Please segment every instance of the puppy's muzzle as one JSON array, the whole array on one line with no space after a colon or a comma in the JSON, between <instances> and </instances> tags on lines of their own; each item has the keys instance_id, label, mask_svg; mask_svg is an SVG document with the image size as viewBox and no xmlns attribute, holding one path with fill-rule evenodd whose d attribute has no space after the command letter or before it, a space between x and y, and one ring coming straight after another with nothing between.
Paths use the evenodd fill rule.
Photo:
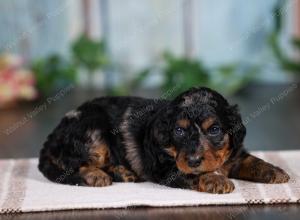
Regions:
<instances>
[{"instance_id":1,"label":"puppy's muzzle","mask_svg":"<svg viewBox=\"0 0 300 220\"><path fill-rule=\"evenodd\" d=\"M191 156L188 156L187 160L188 164L188 166L194 168L199 166L200 165L203 158L199 155L195 155Z\"/></svg>"}]
</instances>

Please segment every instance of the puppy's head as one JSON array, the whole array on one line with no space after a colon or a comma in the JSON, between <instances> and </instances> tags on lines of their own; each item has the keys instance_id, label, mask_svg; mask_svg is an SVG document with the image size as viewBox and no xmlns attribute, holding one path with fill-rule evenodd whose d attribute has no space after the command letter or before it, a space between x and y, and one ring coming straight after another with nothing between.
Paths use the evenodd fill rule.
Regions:
<instances>
[{"instance_id":1,"label":"puppy's head","mask_svg":"<svg viewBox=\"0 0 300 220\"><path fill-rule=\"evenodd\" d=\"M237 151L241 147L246 131L236 106L230 106L223 96L213 90L206 88L193 88L183 93L173 100L156 118L153 129L155 139L162 148L162 152L169 158L175 160L178 169L187 174L197 174L205 172L211 172L220 168L233 152Z\"/></svg>"}]
</instances>

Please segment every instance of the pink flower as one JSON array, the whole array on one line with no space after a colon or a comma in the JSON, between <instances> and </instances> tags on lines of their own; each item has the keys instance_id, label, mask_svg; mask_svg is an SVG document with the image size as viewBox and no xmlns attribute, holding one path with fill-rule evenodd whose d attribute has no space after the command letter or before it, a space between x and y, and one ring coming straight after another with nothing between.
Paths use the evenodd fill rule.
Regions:
<instances>
[{"instance_id":1,"label":"pink flower","mask_svg":"<svg viewBox=\"0 0 300 220\"><path fill-rule=\"evenodd\" d=\"M34 100L37 96L37 91L35 87L35 79L33 73L23 68L22 67L22 59L16 56L10 55L4 55L0 57L0 106L6 104L4 103L16 101L24 99L29 100Z\"/></svg>"}]
</instances>

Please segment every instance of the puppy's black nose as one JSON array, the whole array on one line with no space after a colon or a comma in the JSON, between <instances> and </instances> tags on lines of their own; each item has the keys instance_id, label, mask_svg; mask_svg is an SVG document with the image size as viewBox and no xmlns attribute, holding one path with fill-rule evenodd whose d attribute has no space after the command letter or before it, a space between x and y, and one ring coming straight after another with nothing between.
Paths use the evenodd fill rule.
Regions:
<instances>
[{"instance_id":1,"label":"puppy's black nose","mask_svg":"<svg viewBox=\"0 0 300 220\"><path fill-rule=\"evenodd\" d=\"M192 156L188 157L188 165L191 167L198 167L200 165L202 158L199 156Z\"/></svg>"}]
</instances>

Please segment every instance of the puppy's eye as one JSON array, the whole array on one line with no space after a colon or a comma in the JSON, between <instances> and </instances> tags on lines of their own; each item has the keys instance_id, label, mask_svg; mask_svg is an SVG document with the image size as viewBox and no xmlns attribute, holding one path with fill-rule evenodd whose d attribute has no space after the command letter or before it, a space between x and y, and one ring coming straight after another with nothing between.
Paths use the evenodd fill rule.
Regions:
<instances>
[{"instance_id":1,"label":"puppy's eye","mask_svg":"<svg viewBox=\"0 0 300 220\"><path fill-rule=\"evenodd\" d=\"M220 134L221 130L220 126L216 125L214 125L210 127L207 131L209 135L215 136Z\"/></svg>"},{"instance_id":2,"label":"puppy's eye","mask_svg":"<svg viewBox=\"0 0 300 220\"><path fill-rule=\"evenodd\" d=\"M184 128L178 127L176 127L175 130L175 134L179 136L183 136L185 133L185 132Z\"/></svg>"}]
</instances>

